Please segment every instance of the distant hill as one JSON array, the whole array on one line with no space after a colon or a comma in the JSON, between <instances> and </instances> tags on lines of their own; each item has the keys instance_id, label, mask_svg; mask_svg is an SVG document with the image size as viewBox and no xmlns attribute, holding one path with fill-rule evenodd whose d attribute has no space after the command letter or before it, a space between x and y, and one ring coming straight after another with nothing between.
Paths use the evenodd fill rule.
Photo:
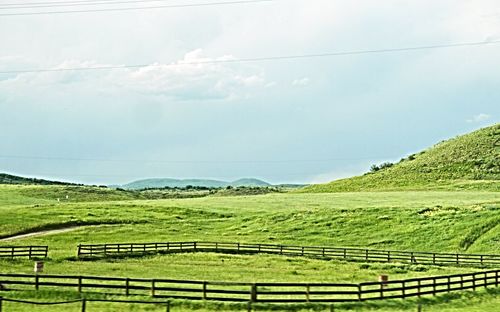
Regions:
<instances>
[{"instance_id":1,"label":"distant hill","mask_svg":"<svg viewBox=\"0 0 500 312\"><path fill-rule=\"evenodd\" d=\"M385 190L416 189L479 189L500 191L500 123L440 143L424 151L407 157L395 164L387 163L372 167L372 172L363 175L331 182L326 184L313 185L300 190L306 192L331 192Z\"/></svg>"},{"instance_id":2,"label":"distant hill","mask_svg":"<svg viewBox=\"0 0 500 312\"><path fill-rule=\"evenodd\" d=\"M19 184L52 185L76 185L76 184L64 182L47 180L34 178L27 178L8 174L2 173L0 173L0 184Z\"/></svg>"},{"instance_id":3,"label":"distant hill","mask_svg":"<svg viewBox=\"0 0 500 312\"><path fill-rule=\"evenodd\" d=\"M160 178L155 178L153 179L146 179L134 181L123 185L115 185L112 187L119 187L125 189L131 189L138 190L136 189L155 188L174 187L183 188L187 186L218 188L230 186L236 187L239 186L270 186L270 184L261 180L250 178L245 178L230 182L217 180L203 179L182 179Z\"/></svg>"}]
</instances>

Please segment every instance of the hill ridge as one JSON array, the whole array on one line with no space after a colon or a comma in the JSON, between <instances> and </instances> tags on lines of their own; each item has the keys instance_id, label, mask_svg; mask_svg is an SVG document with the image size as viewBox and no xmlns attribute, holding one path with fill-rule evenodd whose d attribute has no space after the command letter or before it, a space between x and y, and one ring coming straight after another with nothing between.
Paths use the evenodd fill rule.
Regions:
<instances>
[{"instance_id":1,"label":"hill ridge","mask_svg":"<svg viewBox=\"0 0 500 312\"><path fill-rule=\"evenodd\" d=\"M500 190L500 123L440 142L423 151L403 158L396 164L387 163L377 166L372 166L372 171L363 175L334 181L324 184L320 184L307 187L301 191L308 192L327 192L389 190L416 189L475 189Z\"/></svg>"},{"instance_id":2,"label":"hill ridge","mask_svg":"<svg viewBox=\"0 0 500 312\"><path fill-rule=\"evenodd\" d=\"M234 187L243 186L270 186L271 184L261 180L254 178L242 178L237 180L231 181L226 181L211 179L184 179L162 178L152 178L148 179L143 179L134 181L123 185L115 186L126 189L137 189L152 188L175 187L184 187L188 186L203 187L212 187L216 188L232 186Z\"/></svg>"}]
</instances>

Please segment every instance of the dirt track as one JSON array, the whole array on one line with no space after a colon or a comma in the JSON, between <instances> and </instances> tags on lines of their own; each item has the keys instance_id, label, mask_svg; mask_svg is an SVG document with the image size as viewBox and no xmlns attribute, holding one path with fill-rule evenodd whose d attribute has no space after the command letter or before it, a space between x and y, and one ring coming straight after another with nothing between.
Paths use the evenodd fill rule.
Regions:
<instances>
[{"instance_id":1,"label":"dirt track","mask_svg":"<svg viewBox=\"0 0 500 312\"><path fill-rule=\"evenodd\" d=\"M65 228L50 230L46 230L35 232L23 234L16 235L4 238L1 238L0 241L8 241L26 238L37 236L39 236L55 234L67 232L79 229L81 227L79 226L72 226L70 227Z\"/></svg>"}]
</instances>

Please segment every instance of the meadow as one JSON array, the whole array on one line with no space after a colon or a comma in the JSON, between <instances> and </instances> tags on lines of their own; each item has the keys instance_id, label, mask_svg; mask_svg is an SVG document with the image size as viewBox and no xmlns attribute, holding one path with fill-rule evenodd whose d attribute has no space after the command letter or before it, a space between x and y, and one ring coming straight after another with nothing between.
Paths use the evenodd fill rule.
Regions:
<instances>
[{"instance_id":1,"label":"meadow","mask_svg":"<svg viewBox=\"0 0 500 312\"><path fill-rule=\"evenodd\" d=\"M473 253L498 253L500 241L499 221L500 194L496 192L476 191L353 192L349 193L277 193L254 196L218 196L198 198L149 200L131 198L127 193L106 189L84 190L79 187L57 186L0 186L0 236L7 237L14 234L76 226L72 231L0 242L0 245L49 245L50 250L44 273L51 274L71 274L222 281L267 282L350 282L375 281L380 274L388 274L391 279L477 271L481 268L388 263L348 262L273 255L233 255L209 253L176 254L90 261L76 261L75 256L77 243L145 242L158 241L216 241L324 246L355 246L378 249ZM495 289L475 293L465 292L423 299L427 311L475 311L488 311L500 303ZM416 310L417 299L357 304L342 304L335 307L338 312L344 309L397 311ZM46 300L53 300L79 297L78 293L65 290L46 289L41 291L5 292L3 296ZM243 305L231 304L173 302L172 311L191 310L245 309ZM4 273L32 273L33 261L18 260L0 260L0 271ZM119 310L115 304L92 303L93 311ZM165 310L161 307L132 305L130 311ZM303 310L330 308L324 305L296 306L285 308ZM15 312L30 309L14 303L4 303L12 306L16 305ZM270 309L278 307L270 305L256 305L255 309ZM54 308L49 311L69 311L69 306ZM104 294L83 294L90 297Z\"/></svg>"}]
</instances>

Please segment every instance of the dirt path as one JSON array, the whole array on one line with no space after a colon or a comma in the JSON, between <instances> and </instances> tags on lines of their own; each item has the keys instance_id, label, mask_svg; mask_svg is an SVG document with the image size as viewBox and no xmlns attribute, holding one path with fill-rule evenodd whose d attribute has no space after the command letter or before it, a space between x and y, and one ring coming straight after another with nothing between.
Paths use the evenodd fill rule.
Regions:
<instances>
[{"instance_id":1,"label":"dirt path","mask_svg":"<svg viewBox=\"0 0 500 312\"><path fill-rule=\"evenodd\" d=\"M26 238L38 236L41 236L55 234L63 233L73 231L78 229L82 227L80 226L70 226L72 227L63 228L59 229L47 230L29 233L16 235L0 239L0 241L8 241Z\"/></svg>"}]
</instances>

